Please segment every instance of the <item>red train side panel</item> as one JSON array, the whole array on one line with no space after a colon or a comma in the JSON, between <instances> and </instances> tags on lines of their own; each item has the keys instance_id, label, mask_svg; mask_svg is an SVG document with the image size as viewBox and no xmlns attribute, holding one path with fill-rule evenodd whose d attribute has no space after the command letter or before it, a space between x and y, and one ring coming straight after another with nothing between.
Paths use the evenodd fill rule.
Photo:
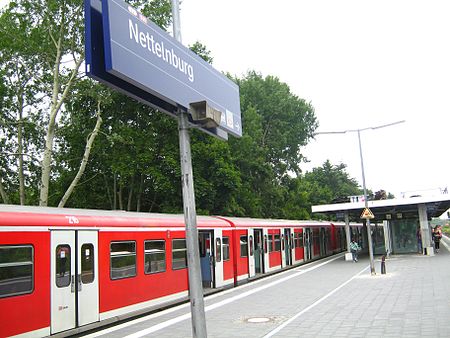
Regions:
<instances>
[{"instance_id":1,"label":"red train side panel","mask_svg":"<svg viewBox=\"0 0 450 338\"><path fill-rule=\"evenodd\" d=\"M0 316L1 320L0 329L0 337L5 337L18 334L24 332L34 331L50 326L50 260L49 256L50 240L49 232L7 232L0 235L0 245L32 245L34 253L34 283L33 292L22 295L0 298Z\"/></svg>"}]
</instances>

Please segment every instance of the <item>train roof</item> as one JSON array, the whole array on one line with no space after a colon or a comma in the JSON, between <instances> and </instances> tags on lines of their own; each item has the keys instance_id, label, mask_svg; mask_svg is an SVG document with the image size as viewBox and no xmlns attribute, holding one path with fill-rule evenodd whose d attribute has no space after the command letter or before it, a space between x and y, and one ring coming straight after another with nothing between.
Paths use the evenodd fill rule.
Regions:
<instances>
[{"instance_id":1,"label":"train roof","mask_svg":"<svg viewBox=\"0 0 450 338\"><path fill-rule=\"evenodd\" d=\"M228 217L218 217L228 221L236 227L298 227L322 227L331 226L331 223L327 221L301 220L294 220L272 219L262 219L250 218Z\"/></svg>"},{"instance_id":2,"label":"train roof","mask_svg":"<svg viewBox=\"0 0 450 338\"><path fill-rule=\"evenodd\" d=\"M1 219L0 226L29 226L52 227L91 227L95 228L112 227L126 227L179 228L185 228L184 214L166 214L154 213L134 212L111 210L77 209L48 207L28 206L10 205L0 204L0 215ZM214 216L197 216L197 225L198 229L205 228L259 227L263 228L268 227L327 227L333 224L328 221L300 220L266 219Z\"/></svg>"},{"instance_id":3,"label":"train roof","mask_svg":"<svg viewBox=\"0 0 450 338\"><path fill-rule=\"evenodd\" d=\"M185 227L184 215L180 214L167 214L104 210L80 209L28 206L7 205L1 204L0 207L1 226L42 226L57 227L62 226L75 227L93 227L100 228L105 226L112 227L175 227L173 228ZM197 228L212 227L231 228L231 224L220 218L209 216L197 216Z\"/></svg>"}]
</instances>

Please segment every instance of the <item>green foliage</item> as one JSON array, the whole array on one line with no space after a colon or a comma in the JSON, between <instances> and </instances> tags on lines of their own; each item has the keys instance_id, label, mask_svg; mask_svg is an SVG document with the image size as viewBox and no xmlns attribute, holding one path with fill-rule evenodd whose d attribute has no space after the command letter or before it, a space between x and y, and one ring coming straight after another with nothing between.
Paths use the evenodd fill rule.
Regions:
<instances>
[{"instance_id":1,"label":"green foliage","mask_svg":"<svg viewBox=\"0 0 450 338\"><path fill-rule=\"evenodd\" d=\"M207 48L206 46L197 41L193 45L189 47L190 49L204 60L209 63L212 64L213 60L212 56L211 58L211 53Z\"/></svg>"},{"instance_id":2,"label":"green foliage","mask_svg":"<svg viewBox=\"0 0 450 338\"><path fill-rule=\"evenodd\" d=\"M314 131L318 125L312 105L292 94L287 84L280 82L278 78L271 76L264 77L256 72L250 72L242 79L238 79L241 95L241 109L243 113L243 127L255 140L264 153L265 161L271 165L277 178L284 176L289 172L300 173L299 165L304 159L300 151L301 147L306 145L313 136ZM248 109L254 109L259 119L260 127L254 130L247 127L250 117L246 113Z\"/></svg>"},{"instance_id":3,"label":"green foliage","mask_svg":"<svg viewBox=\"0 0 450 338\"><path fill-rule=\"evenodd\" d=\"M131 5L136 8L140 11L148 18L160 27L166 31L172 21L171 12L171 0L128 0L127 2Z\"/></svg>"}]
</instances>

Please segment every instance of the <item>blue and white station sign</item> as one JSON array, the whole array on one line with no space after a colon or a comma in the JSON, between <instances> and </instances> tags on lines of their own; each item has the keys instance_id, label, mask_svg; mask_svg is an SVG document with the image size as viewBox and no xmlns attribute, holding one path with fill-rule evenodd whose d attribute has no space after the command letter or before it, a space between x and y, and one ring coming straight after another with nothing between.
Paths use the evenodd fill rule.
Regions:
<instances>
[{"instance_id":1,"label":"blue and white station sign","mask_svg":"<svg viewBox=\"0 0 450 338\"><path fill-rule=\"evenodd\" d=\"M128 93L133 97L157 107L162 110L171 114L180 106L187 110L190 104L201 101L205 101L213 108L221 112L221 121L218 128L223 131L218 133L220 138L224 131L238 137L242 135L241 117L238 85L216 70L212 66L161 29L134 8L121 0L102 0L101 7L101 23L95 17L100 14L92 9L96 5L95 0L86 0L86 60L87 66L92 64L93 69L87 69L87 73L92 72L93 78L100 77L105 82ZM103 52L104 60L99 60L93 54L99 51ZM102 38L98 36L98 27L103 30ZM96 45L103 42L103 46Z\"/></svg>"}]
</instances>

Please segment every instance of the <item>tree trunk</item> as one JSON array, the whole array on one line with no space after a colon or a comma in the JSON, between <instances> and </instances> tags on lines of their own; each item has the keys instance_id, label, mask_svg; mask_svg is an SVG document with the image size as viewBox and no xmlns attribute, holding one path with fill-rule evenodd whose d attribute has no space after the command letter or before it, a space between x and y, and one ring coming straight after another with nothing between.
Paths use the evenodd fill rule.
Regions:
<instances>
[{"instance_id":1,"label":"tree trunk","mask_svg":"<svg viewBox=\"0 0 450 338\"><path fill-rule=\"evenodd\" d=\"M113 205L114 203L113 210L115 210L117 209L117 177L115 172L114 171L113 178L114 178L113 183L113 194L114 198Z\"/></svg>"},{"instance_id":2,"label":"tree trunk","mask_svg":"<svg viewBox=\"0 0 450 338\"><path fill-rule=\"evenodd\" d=\"M113 200L112 199L110 190L106 175L104 173L103 175L104 181L107 192L108 199L110 203L110 206L111 210L114 210Z\"/></svg>"},{"instance_id":3,"label":"tree trunk","mask_svg":"<svg viewBox=\"0 0 450 338\"><path fill-rule=\"evenodd\" d=\"M4 189L4 187L2 182L3 180L1 176L0 178L0 194L4 203L7 204L9 203L9 200L7 195Z\"/></svg>"},{"instance_id":4,"label":"tree trunk","mask_svg":"<svg viewBox=\"0 0 450 338\"><path fill-rule=\"evenodd\" d=\"M119 210L124 210L123 207L122 193L123 193L122 181L120 181L119 184L118 200L119 204Z\"/></svg>"},{"instance_id":5,"label":"tree trunk","mask_svg":"<svg viewBox=\"0 0 450 338\"><path fill-rule=\"evenodd\" d=\"M93 143L99 131L102 121L101 117L100 102L98 102L97 111L97 121L93 131L88 138L86 145L84 154L77 174L64 195L59 203L58 207L61 208L65 205L68 199L81 178L85 170Z\"/></svg>"},{"instance_id":6,"label":"tree trunk","mask_svg":"<svg viewBox=\"0 0 450 338\"><path fill-rule=\"evenodd\" d=\"M134 188L134 180L132 179L130 186L128 197L127 207L127 211L131 211L132 200L133 196Z\"/></svg>"},{"instance_id":7,"label":"tree trunk","mask_svg":"<svg viewBox=\"0 0 450 338\"><path fill-rule=\"evenodd\" d=\"M137 202L136 211L139 212L140 212L141 206L141 202L143 189L144 181L144 176L142 173L140 176L140 180L137 197Z\"/></svg>"},{"instance_id":8,"label":"tree trunk","mask_svg":"<svg viewBox=\"0 0 450 338\"><path fill-rule=\"evenodd\" d=\"M79 60L74 60L75 64L65 88L60 98L59 96L60 82L60 76L59 72L61 63L62 51L61 49L64 32L62 29L57 43L55 40L56 53L53 74L53 84L51 104L49 118L49 122L46 137L43 159L41 164L42 170L39 206L48 206L49 183L50 179L51 165L54 137L56 126L56 118L59 111L67 96L84 58L80 56Z\"/></svg>"},{"instance_id":9,"label":"tree trunk","mask_svg":"<svg viewBox=\"0 0 450 338\"><path fill-rule=\"evenodd\" d=\"M19 195L20 205L25 205L25 186L24 181L23 158L23 94L21 91L18 96L19 104L18 110L19 115L17 140L18 144L18 159L19 163L18 167L19 189Z\"/></svg>"}]
</instances>

